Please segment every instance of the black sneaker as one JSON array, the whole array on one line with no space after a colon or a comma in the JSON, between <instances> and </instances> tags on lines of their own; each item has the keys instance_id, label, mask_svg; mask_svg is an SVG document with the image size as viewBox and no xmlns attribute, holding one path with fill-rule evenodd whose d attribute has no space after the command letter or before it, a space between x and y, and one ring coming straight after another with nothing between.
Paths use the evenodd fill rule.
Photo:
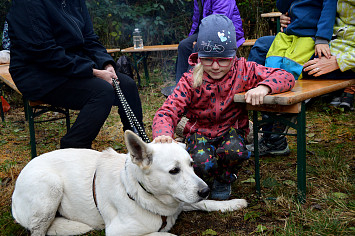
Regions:
<instances>
[{"instance_id":1,"label":"black sneaker","mask_svg":"<svg viewBox=\"0 0 355 236\"><path fill-rule=\"evenodd\" d=\"M231 184L229 183L222 183L218 181L214 180L211 193L210 198L214 200L226 200L230 198L231 192Z\"/></svg>"},{"instance_id":2,"label":"black sneaker","mask_svg":"<svg viewBox=\"0 0 355 236\"><path fill-rule=\"evenodd\" d=\"M262 137L259 141L259 156L268 155L266 154L277 155L288 155L290 154L290 150L285 136L278 136L278 138L277 139L267 138ZM246 146L249 151L251 151L253 157L254 155L254 144L251 144Z\"/></svg>"},{"instance_id":3,"label":"black sneaker","mask_svg":"<svg viewBox=\"0 0 355 236\"><path fill-rule=\"evenodd\" d=\"M344 108L345 111L354 110L353 103L354 105L354 94L347 93L343 93L341 99L341 103L338 105L343 108Z\"/></svg>"}]
</instances>

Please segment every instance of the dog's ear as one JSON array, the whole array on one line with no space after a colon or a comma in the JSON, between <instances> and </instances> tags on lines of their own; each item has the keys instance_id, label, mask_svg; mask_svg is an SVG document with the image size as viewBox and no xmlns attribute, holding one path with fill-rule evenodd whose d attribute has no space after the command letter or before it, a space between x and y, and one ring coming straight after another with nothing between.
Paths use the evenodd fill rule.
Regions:
<instances>
[{"instance_id":1,"label":"dog's ear","mask_svg":"<svg viewBox=\"0 0 355 236\"><path fill-rule=\"evenodd\" d=\"M125 142L130 155L133 163L134 163L142 168L148 168L152 161L152 152L153 151L149 150L148 146L138 135L133 132L129 130L126 130L124 136L125 134Z\"/></svg>"}]
</instances>

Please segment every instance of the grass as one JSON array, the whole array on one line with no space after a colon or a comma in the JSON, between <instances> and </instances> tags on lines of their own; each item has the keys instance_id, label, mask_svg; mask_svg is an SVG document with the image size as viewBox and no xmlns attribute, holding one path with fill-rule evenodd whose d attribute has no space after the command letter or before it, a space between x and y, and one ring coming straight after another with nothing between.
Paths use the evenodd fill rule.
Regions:
<instances>
[{"instance_id":1,"label":"grass","mask_svg":"<svg viewBox=\"0 0 355 236\"><path fill-rule=\"evenodd\" d=\"M288 138L292 154L286 157L278 157L268 156L261 158L262 193L260 198L255 192L254 183L254 159L245 162L238 179L233 186L233 198L246 198L250 206L240 211L224 213L216 212L211 213L203 212L183 212L170 233L181 235L226 235L230 236L239 235L355 235L355 156L354 152L355 126L354 112L346 113L339 109L330 108L327 104L327 98L317 99L307 106L307 200L305 204L297 203L296 172L296 140L293 136ZM21 170L30 160L30 154L28 125L24 120L23 108L14 94L8 101L13 107L6 115L6 122L0 123L0 185L0 235L30 235L27 231L15 223L11 215L11 197L16 178ZM159 89L167 84L156 80L166 75L152 73L152 83L140 89L144 113L144 121L148 134L151 138L151 124L156 111L165 100ZM101 150L112 147L119 152L126 152L123 142L122 126L115 107L109 117L93 145L94 149ZM36 124L37 150L39 154L57 149L60 139L65 133L65 126L63 120L53 122ZM94 231L86 235L104 235L104 231ZM77 112L72 111L71 117L74 122Z\"/></svg>"}]
</instances>

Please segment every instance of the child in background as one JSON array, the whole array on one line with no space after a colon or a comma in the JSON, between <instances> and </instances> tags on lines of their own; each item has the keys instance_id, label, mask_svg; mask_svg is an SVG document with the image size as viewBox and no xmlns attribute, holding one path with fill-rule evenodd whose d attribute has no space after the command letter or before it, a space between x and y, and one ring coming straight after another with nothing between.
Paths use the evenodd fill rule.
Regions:
<instances>
[{"instance_id":1,"label":"child in background","mask_svg":"<svg viewBox=\"0 0 355 236\"><path fill-rule=\"evenodd\" d=\"M293 74L296 80L302 78L301 74L303 69L303 65L314 55L319 58L323 56L329 59L331 54L329 47L329 41L331 40L333 32L333 26L335 21L337 0L277 0L277 8L284 14L288 14L291 19L291 23L281 32L277 34L268 52L265 64L266 67L280 68L284 69Z\"/></svg>"},{"instance_id":2,"label":"child in background","mask_svg":"<svg viewBox=\"0 0 355 236\"><path fill-rule=\"evenodd\" d=\"M194 170L212 189L211 198L223 200L229 198L231 193L231 185L236 179L236 175L241 166L242 162L250 157L250 152L245 148L244 139L248 132L248 114L244 104L233 103L234 94L247 91L245 95L246 102L256 105L263 103L263 99L266 94L286 92L294 86L295 80L291 74L281 69L268 68L253 62L248 62L243 58L236 58L236 34L232 21L224 15L215 14L204 18L201 22L196 46L198 52L191 55L189 59L191 65L195 66L193 72L184 74L173 92L157 112L153 120L153 137L155 142L172 142L177 124L184 114L189 119L185 127L184 132L186 139L187 150L194 161Z\"/></svg>"}]
</instances>

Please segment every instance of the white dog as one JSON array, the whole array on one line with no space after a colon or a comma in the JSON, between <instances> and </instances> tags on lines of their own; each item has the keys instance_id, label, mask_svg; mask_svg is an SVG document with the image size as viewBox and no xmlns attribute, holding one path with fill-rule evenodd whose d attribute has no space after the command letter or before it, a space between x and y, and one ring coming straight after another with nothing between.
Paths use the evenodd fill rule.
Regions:
<instances>
[{"instance_id":1,"label":"white dog","mask_svg":"<svg viewBox=\"0 0 355 236\"><path fill-rule=\"evenodd\" d=\"M31 235L75 235L82 234L94 229L98 230L105 229L107 235L117 236L122 235L172 235L166 232L172 228L181 210L230 211L239 209L247 206L247 202L243 199L235 199L227 201L219 201L205 200L209 193L209 187L194 172L192 166L192 160L187 152L179 145L175 143L155 143L145 144L134 132L126 131L125 140L129 154L119 154L111 149L101 152L88 149L65 149L46 153L30 161L21 172L17 180L12 198L12 213L17 222L31 231Z\"/></svg>"}]
</instances>

